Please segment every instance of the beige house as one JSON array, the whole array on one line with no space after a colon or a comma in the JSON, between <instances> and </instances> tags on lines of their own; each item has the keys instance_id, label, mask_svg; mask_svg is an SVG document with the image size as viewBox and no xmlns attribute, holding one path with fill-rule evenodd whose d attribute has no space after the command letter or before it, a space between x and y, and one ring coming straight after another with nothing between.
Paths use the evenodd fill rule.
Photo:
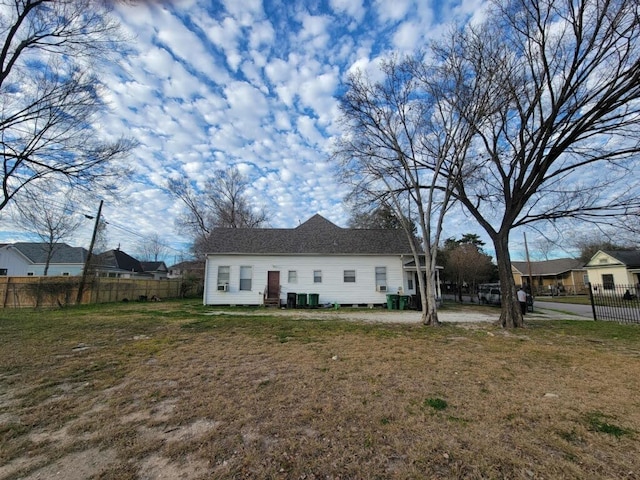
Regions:
<instances>
[{"instance_id":1,"label":"beige house","mask_svg":"<svg viewBox=\"0 0 640 480\"><path fill-rule=\"evenodd\" d=\"M591 259L585 267L588 273L588 279L594 285L602 286L606 290L613 290L617 287L630 288L637 289L638 284L640 284L640 250L612 251L605 251L599 250Z\"/></svg>"},{"instance_id":2,"label":"beige house","mask_svg":"<svg viewBox=\"0 0 640 480\"><path fill-rule=\"evenodd\" d=\"M565 294L577 294L586 293L587 272L583 263L579 260L568 258L562 258L553 260L529 262L523 261L512 261L512 273L516 285L526 285L533 284L532 292L534 296L548 294L552 295Z\"/></svg>"}]
</instances>

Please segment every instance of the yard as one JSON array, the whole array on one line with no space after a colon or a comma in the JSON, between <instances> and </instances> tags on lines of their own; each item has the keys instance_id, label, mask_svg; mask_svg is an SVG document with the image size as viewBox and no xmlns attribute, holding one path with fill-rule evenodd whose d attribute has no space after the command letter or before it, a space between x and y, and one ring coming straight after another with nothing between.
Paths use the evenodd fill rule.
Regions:
<instances>
[{"instance_id":1,"label":"yard","mask_svg":"<svg viewBox=\"0 0 640 480\"><path fill-rule=\"evenodd\" d=\"M509 332L487 323L447 325L435 329L413 324L376 324L329 318L295 318L267 310L261 315L209 315L210 309L191 301L88 306L48 311L0 311L0 479L139 479L280 478L284 479L429 478L640 478L640 326L584 321L529 321L525 329Z\"/></svg>"}]
</instances>

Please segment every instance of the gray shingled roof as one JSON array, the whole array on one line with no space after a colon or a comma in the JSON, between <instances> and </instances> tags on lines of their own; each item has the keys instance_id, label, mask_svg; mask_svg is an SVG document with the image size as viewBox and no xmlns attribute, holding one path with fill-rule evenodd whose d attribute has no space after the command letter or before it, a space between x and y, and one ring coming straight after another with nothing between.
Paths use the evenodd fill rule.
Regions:
<instances>
[{"instance_id":1,"label":"gray shingled roof","mask_svg":"<svg viewBox=\"0 0 640 480\"><path fill-rule=\"evenodd\" d=\"M411 254L411 248L403 230L377 229L347 229L339 227L317 214L294 229L230 228L217 228L212 231L209 254L295 254L335 255L348 254Z\"/></svg>"},{"instance_id":2,"label":"gray shingled roof","mask_svg":"<svg viewBox=\"0 0 640 480\"><path fill-rule=\"evenodd\" d=\"M102 268L107 268L139 273L144 272L140 261L118 249L109 250L96 255L95 262L96 265Z\"/></svg>"},{"instance_id":3,"label":"gray shingled roof","mask_svg":"<svg viewBox=\"0 0 640 480\"><path fill-rule=\"evenodd\" d=\"M65 243L60 243L55 245L53 255L49 264L84 264L88 251L81 247L72 247ZM42 264L46 263L46 259L48 248L47 243L37 243L20 242L12 244L12 246L30 260L33 264Z\"/></svg>"},{"instance_id":4,"label":"gray shingled roof","mask_svg":"<svg viewBox=\"0 0 640 480\"><path fill-rule=\"evenodd\" d=\"M640 250L613 251L608 250L603 252L618 260L630 268L635 268L640 267Z\"/></svg>"},{"instance_id":5,"label":"gray shingled roof","mask_svg":"<svg viewBox=\"0 0 640 480\"><path fill-rule=\"evenodd\" d=\"M570 258L561 258L552 260L531 262L531 275L539 276L554 275L558 275L573 270L579 270L584 269L584 263L579 260ZM522 274L527 275L529 274L529 267L527 262L512 261L512 267Z\"/></svg>"},{"instance_id":6,"label":"gray shingled roof","mask_svg":"<svg viewBox=\"0 0 640 480\"><path fill-rule=\"evenodd\" d=\"M141 261L140 263L144 272L157 272L159 271L166 272L167 270L166 264L162 261Z\"/></svg>"}]
</instances>

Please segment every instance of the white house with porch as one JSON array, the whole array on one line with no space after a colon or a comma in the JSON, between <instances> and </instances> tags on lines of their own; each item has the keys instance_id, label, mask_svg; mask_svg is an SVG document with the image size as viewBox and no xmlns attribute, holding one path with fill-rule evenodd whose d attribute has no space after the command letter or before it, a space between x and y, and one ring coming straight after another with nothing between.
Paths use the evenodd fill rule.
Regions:
<instances>
[{"instance_id":1,"label":"white house with porch","mask_svg":"<svg viewBox=\"0 0 640 480\"><path fill-rule=\"evenodd\" d=\"M350 305L378 305L386 303L388 294L416 295L417 271L406 234L401 230L379 229L348 229L339 227L319 215L315 215L304 223L293 229L247 228L218 228L213 230L210 244L214 247L206 256L204 296L204 305L287 305L288 300L305 295L317 299L317 305L335 304Z\"/></svg>"}]
</instances>

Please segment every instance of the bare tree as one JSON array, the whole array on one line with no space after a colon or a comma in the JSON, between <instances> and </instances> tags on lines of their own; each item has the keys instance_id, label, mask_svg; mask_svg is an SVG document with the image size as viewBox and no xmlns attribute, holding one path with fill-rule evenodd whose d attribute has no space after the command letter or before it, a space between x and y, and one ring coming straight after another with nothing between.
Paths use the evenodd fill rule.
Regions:
<instances>
[{"instance_id":1,"label":"bare tree","mask_svg":"<svg viewBox=\"0 0 640 480\"><path fill-rule=\"evenodd\" d=\"M0 0L0 153L2 161L0 211L28 185L32 190L55 181L64 181L68 186L94 191L98 186L111 187L117 173L122 173L122 166L116 167L113 162L125 156L135 146L133 141L123 138L114 141L106 140L97 125L98 115L105 107L102 92L102 85L96 72L100 62L111 59L112 53L120 50L118 25L101 3L88 0Z\"/></svg>"},{"instance_id":2,"label":"bare tree","mask_svg":"<svg viewBox=\"0 0 640 480\"><path fill-rule=\"evenodd\" d=\"M385 205L374 207L369 203L365 205L355 205L352 210L352 214L349 220L349 227L359 229L403 229L403 222L407 222L411 226L411 230L414 235L417 233L417 227L411 219L406 218L402 219L398 218L392 209Z\"/></svg>"},{"instance_id":3,"label":"bare tree","mask_svg":"<svg viewBox=\"0 0 640 480\"><path fill-rule=\"evenodd\" d=\"M168 248L159 234L155 233L144 238L138 242L138 251L139 259L145 261L158 261L166 256L168 252Z\"/></svg>"},{"instance_id":4,"label":"bare tree","mask_svg":"<svg viewBox=\"0 0 640 480\"><path fill-rule=\"evenodd\" d=\"M513 229L536 222L572 219L596 223L637 209L640 203L638 171L640 112L640 19L637 0L514 0L495 4L483 25L467 27L433 50L440 63L429 65L443 78L443 97L459 115L465 116L472 106L482 106L485 115L474 122L474 144L464 161L464 170L472 174L454 185L453 194L476 219L493 240L504 298L512 300L502 302L501 323L506 327L522 326L522 316L516 302L516 290L510 267L509 240Z\"/></svg>"},{"instance_id":5,"label":"bare tree","mask_svg":"<svg viewBox=\"0 0 640 480\"><path fill-rule=\"evenodd\" d=\"M588 263L591 259L599 250L610 251L617 251L632 250L637 248L637 244L632 244L616 242L615 240L602 234L597 234L587 238L581 237L574 239L574 247L578 249L580 253L579 258L584 264Z\"/></svg>"},{"instance_id":6,"label":"bare tree","mask_svg":"<svg viewBox=\"0 0 640 480\"><path fill-rule=\"evenodd\" d=\"M64 196L61 204L52 199L57 198L51 191L48 195L43 195L39 192L35 193L25 189L23 196L23 201L16 205L15 223L28 232L36 234L42 241L45 257L45 264L43 275L47 276L51 259L64 241L73 235L83 222L84 218L74 213L75 202L71 195Z\"/></svg>"},{"instance_id":7,"label":"bare tree","mask_svg":"<svg viewBox=\"0 0 640 480\"><path fill-rule=\"evenodd\" d=\"M345 133L336 145L336 156L342 160L341 178L352 185L354 198L392 209L396 218L403 220L402 224L412 246L416 265L425 264L426 276L418 275L418 286L422 302L423 324L438 325L436 306L436 253L445 213L450 204L451 183L459 180L458 158L466 151L470 137L466 118L452 115L446 103L437 101L434 89L438 84L417 81L414 60L391 58L380 65L384 79L375 83L359 72L349 76L346 83L347 91L340 101ZM422 240L421 246L415 245L412 224L415 218Z\"/></svg>"},{"instance_id":8,"label":"bare tree","mask_svg":"<svg viewBox=\"0 0 640 480\"><path fill-rule=\"evenodd\" d=\"M202 190L195 189L186 177L170 180L167 186L169 191L184 203L185 212L178 220L177 224L188 231L194 240L194 254L199 255L206 253L210 234L213 228L219 227L234 228L256 228L264 226L267 222L268 215L265 209L252 205L247 196L247 191L250 185L248 179L240 173L236 166L232 166L224 170L219 170L215 172L213 177L207 180Z\"/></svg>"}]
</instances>

